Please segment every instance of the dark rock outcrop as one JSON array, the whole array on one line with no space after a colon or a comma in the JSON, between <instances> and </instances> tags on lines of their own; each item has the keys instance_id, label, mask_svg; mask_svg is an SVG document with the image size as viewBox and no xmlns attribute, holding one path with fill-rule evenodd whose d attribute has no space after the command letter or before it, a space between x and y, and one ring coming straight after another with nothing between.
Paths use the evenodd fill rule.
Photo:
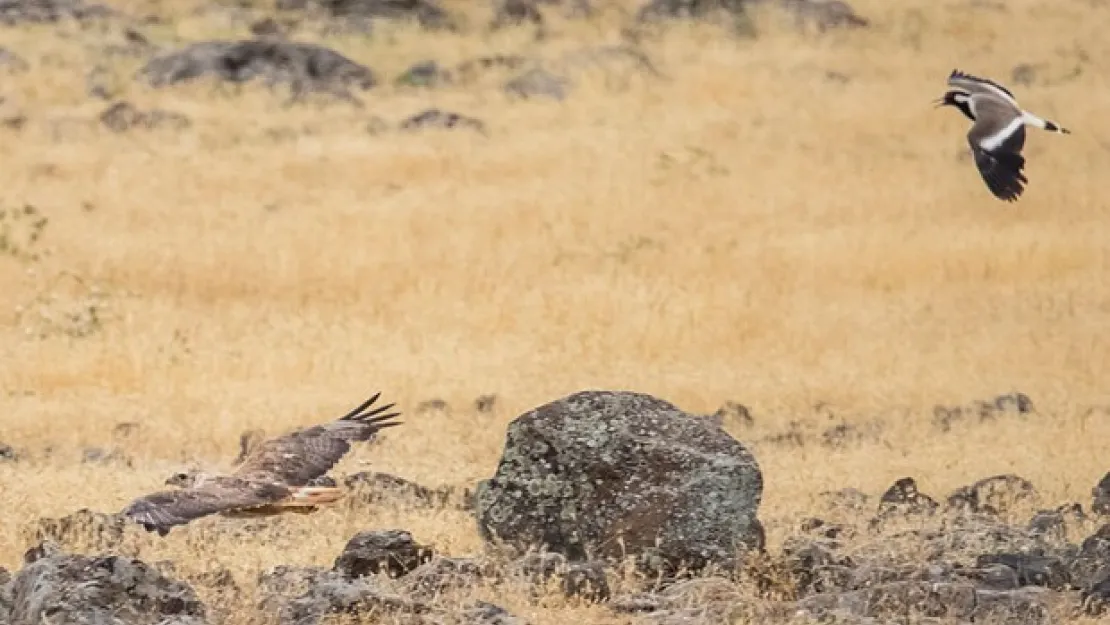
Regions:
<instances>
[{"instance_id":1,"label":"dark rock outcrop","mask_svg":"<svg viewBox=\"0 0 1110 625\"><path fill-rule=\"evenodd\" d=\"M540 546L574 560L634 556L643 568L673 574L683 567L695 570L710 564L733 566L742 550L763 549L763 529L756 517L762 493L762 475L756 460L741 443L700 417L685 413L666 401L634 392L584 391L550 403L517 417L510 425L501 461L494 477L479 484L475 500L479 528L485 538L521 551Z\"/></svg>"},{"instance_id":2,"label":"dark rock outcrop","mask_svg":"<svg viewBox=\"0 0 1110 625\"><path fill-rule=\"evenodd\" d=\"M80 0L0 0L0 25L11 26L23 23L53 23L64 19L85 20L112 16L114 12L105 6L97 4L88 4Z\"/></svg>"},{"instance_id":3,"label":"dark rock outcrop","mask_svg":"<svg viewBox=\"0 0 1110 625\"><path fill-rule=\"evenodd\" d=\"M486 134L486 127L484 122L476 118L452 112L431 108L410 116L399 125L402 130L412 131L430 129L470 129L482 134Z\"/></svg>"},{"instance_id":4,"label":"dark rock outcrop","mask_svg":"<svg viewBox=\"0 0 1110 625\"><path fill-rule=\"evenodd\" d=\"M1010 511L1020 502L1036 500L1037 492L1032 483L1022 477L1012 474L1002 474L981 479L970 485L959 488L948 495L946 504L949 509L975 513L1004 514Z\"/></svg>"},{"instance_id":5,"label":"dark rock outcrop","mask_svg":"<svg viewBox=\"0 0 1110 625\"><path fill-rule=\"evenodd\" d=\"M350 578L376 574L386 574L392 577L401 577L434 558L434 551L429 547L416 543L409 532L402 530L385 530L361 532L350 539L339 557L335 561L334 570Z\"/></svg>"},{"instance_id":6,"label":"dark rock outcrop","mask_svg":"<svg viewBox=\"0 0 1110 625\"><path fill-rule=\"evenodd\" d=\"M455 25L451 17L435 0L278 0L277 7L283 10L298 10L313 9L321 11L331 17L343 19L383 19L415 22L428 29L450 29Z\"/></svg>"},{"instance_id":7,"label":"dark rock outcrop","mask_svg":"<svg viewBox=\"0 0 1110 625\"><path fill-rule=\"evenodd\" d=\"M52 553L27 564L11 582L11 623L57 622L72 625L99 625L103 623L125 622L131 625L152 625L169 622L179 625L204 625L206 613L205 607L187 584L167 577L142 561L116 556L103 557Z\"/></svg>"},{"instance_id":8,"label":"dark rock outcrop","mask_svg":"<svg viewBox=\"0 0 1110 625\"><path fill-rule=\"evenodd\" d=\"M377 84L376 78L370 69L328 48L314 44L268 39L251 39L239 41L210 41L195 43L153 58L139 70L137 77L152 87L163 87L208 76L232 83L242 83L258 78L270 87L281 84L289 85L295 93L322 92L349 98L351 87L366 91Z\"/></svg>"},{"instance_id":9,"label":"dark rock outcrop","mask_svg":"<svg viewBox=\"0 0 1110 625\"><path fill-rule=\"evenodd\" d=\"M324 622L328 615L340 613L353 614L373 613L406 614L422 614L431 610L429 605L394 594L382 588L374 577L350 578L339 572L320 569L280 566L265 572L259 576L260 609L283 624L294 625L313 625Z\"/></svg>"}]
</instances>

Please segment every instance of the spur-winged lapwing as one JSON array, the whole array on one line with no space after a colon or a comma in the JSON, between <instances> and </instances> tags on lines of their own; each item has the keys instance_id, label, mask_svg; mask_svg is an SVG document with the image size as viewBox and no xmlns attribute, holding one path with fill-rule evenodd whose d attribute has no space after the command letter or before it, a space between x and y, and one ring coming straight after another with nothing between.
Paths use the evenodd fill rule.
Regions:
<instances>
[{"instance_id":1,"label":"spur-winged lapwing","mask_svg":"<svg viewBox=\"0 0 1110 625\"><path fill-rule=\"evenodd\" d=\"M950 88L943 97L936 101L937 106L954 106L974 122L967 136L976 165L991 192L1000 199L1013 202L1019 197L1028 181L1022 171L1026 160L1021 154L1025 139L1025 126L1030 125L1054 132L1067 133L1071 132L1055 123L1022 110L1009 90L993 81L953 70L946 82Z\"/></svg>"}]
</instances>

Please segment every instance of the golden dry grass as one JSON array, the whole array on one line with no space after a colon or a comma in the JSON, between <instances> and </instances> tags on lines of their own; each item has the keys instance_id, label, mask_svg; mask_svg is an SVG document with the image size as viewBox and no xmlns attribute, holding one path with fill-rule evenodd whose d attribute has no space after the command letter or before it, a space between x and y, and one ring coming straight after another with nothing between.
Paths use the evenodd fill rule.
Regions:
<instances>
[{"instance_id":1,"label":"golden dry grass","mask_svg":"<svg viewBox=\"0 0 1110 625\"><path fill-rule=\"evenodd\" d=\"M742 401L756 413L756 428L736 435L751 442L796 420L815 421L814 403L824 400L848 421L883 418L885 440L838 449L754 446L767 480L761 511L773 550L822 489L854 486L875 494L905 474L935 495L993 472L1014 471L1034 481L1050 504L1084 500L1102 473L1110 420L1088 409L1108 402L1110 207L1102 183L1110 161L1107 8L1103 3L1008 0L1000 10L955 0L855 1L875 25L870 31L803 37L781 27L774 13L761 14L758 40L730 40L715 26L679 25L643 45L668 78L633 76L623 88L583 72L566 102L513 102L491 83L415 93L385 85L365 95L365 111L339 105L289 107L259 86L228 96L204 84L152 92L127 81L139 60L117 59L109 65L132 103L182 112L194 120L188 131L112 134L95 121L104 104L84 95L98 34L47 27L4 29L5 44L32 63L34 72L4 76L0 89L29 115L23 130L0 130L4 208L33 204L49 218L39 262L0 256L0 439L30 456L24 463L0 464L0 565L15 567L27 545L18 530L34 519L88 508L113 512L190 460L226 469L243 429L261 427L271 434L337 416L378 388L408 416L372 450L357 450L336 469L339 474L372 467L430 485L470 485L494 471L508 420L529 408L583 388L629 389L656 394L692 412L712 412L725 400ZM248 585L260 569L276 563L329 564L349 536L360 529L402 527L451 555L477 552L481 543L465 514L332 510L288 520L287 541L198 544L183 530L144 546L144 558L171 558L197 570L222 564ZM931 108L953 66L1006 81L1018 62L1038 65L1038 84L1014 87L1023 105L1074 130L1068 137L1031 131L1027 146L1029 189L1014 206L992 199L963 151L966 122L956 111ZM611 14L595 23L560 22L546 42L534 43L527 28L498 34L431 34L396 25L374 40L348 35L318 39L391 79L412 62L431 57L449 65L480 53L513 52L555 58L564 51L617 40L620 22ZM38 297L61 289L60 273L68 271L104 293L103 327L85 338L26 336ZM930 423L933 404L964 402L1016 389L1034 398L1039 415L940 434ZM155 39L243 36L221 10L193 13L194 3L117 2L116 7L166 14L172 25L150 28ZM463 132L368 134L363 128L374 115L394 122L431 104L487 120L490 137ZM80 464L82 447L111 447L113 425L140 421L141 431L124 445L134 468ZM508 598L499 599L538 624L564 622L566 614ZM450 414L416 415L415 406L437 396L455 407ZM475 396L498 395L492 415L469 409ZM581 622L607 622L605 610L579 607ZM68 286L54 312L76 305Z\"/></svg>"}]
</instances>

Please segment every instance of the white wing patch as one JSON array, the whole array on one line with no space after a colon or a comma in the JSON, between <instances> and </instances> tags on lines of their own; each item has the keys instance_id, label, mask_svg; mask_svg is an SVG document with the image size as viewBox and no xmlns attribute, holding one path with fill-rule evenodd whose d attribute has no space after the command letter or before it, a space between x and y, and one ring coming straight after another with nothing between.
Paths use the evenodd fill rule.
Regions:
<instances>
[{"instance_id":1,"label":"white wing patch","mask_svg":"<svg viewBox=\"0 0 1110 625\"><path fill-rule=\"evenodd\" d=\"M1002 129L998 132L981 140L979 145L984 150L989 152L994 151L1001 147L1005 141L1022 127L1026 121L1024 117L1015 117Z\"/></svg>"}]
</instances>

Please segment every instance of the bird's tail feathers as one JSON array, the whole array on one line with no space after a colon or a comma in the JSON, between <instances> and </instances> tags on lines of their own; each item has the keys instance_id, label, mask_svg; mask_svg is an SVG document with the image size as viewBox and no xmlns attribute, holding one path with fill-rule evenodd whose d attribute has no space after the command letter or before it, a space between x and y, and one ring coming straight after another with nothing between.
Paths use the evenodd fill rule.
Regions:
<instances>
[{"instance_id":1,"label":"bird's tail feathers","mask_svg":"<svg viewBox=\"0 0 1110 625\"><path fill-rule=\"evenodd\" d=\"M1071 131L1050 120L1045 119L1028 112L1023 112L1023 116L1026 124L1034 126L1052 132L1056 132L1064 134L1070 134Z\"/></svg>"}]
</instances>

